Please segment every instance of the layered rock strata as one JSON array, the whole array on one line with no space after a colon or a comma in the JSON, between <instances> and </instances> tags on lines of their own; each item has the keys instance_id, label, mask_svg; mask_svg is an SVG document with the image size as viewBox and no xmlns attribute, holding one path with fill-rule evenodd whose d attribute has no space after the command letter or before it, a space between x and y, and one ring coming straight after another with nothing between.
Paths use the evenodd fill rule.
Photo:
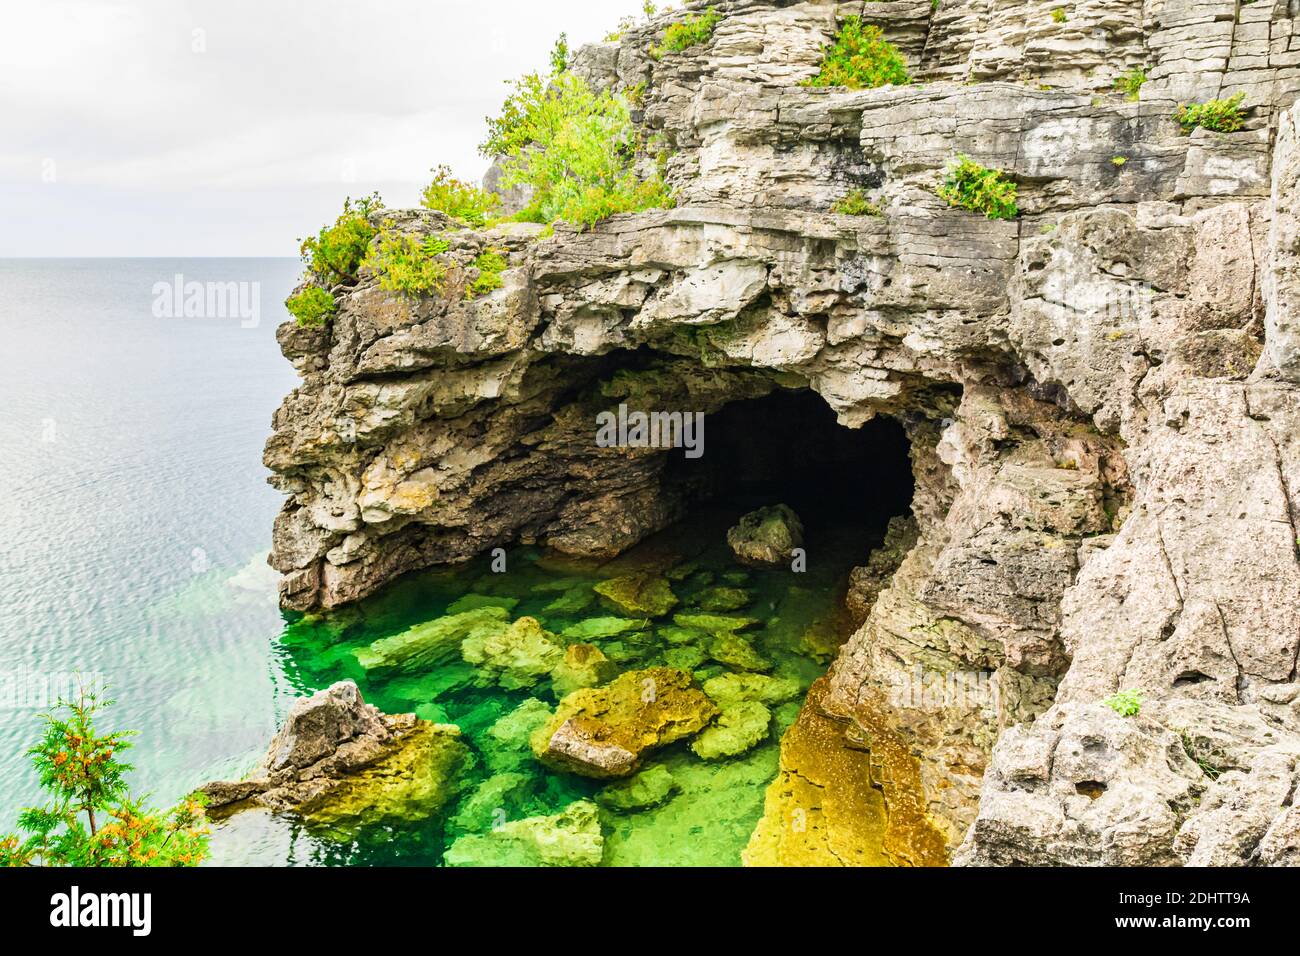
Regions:
<instances>
[{"instance_id":1,"label":"layered rock strata","mask_svg":"<svg viewBox=\"0 0 1300 956\"><path fill-rule=\"evenodd\" d=\"M708 43L654 60L647 51L673 13L578 54L574 69L601 87L646 87L637 118L668 160L678 205L540 239L525 225L453 233L453 255L470 256L490 245L509 253L503 288L484 298L402 299L363 273L326 331L282 327L279 342L304 379L277 414L265 458L288 501L275 526L273 559L288 608L330 607L361 598L403 573L523 540L582 555L613 555L680 515L683 501L659 450L593 447L594 414L618 405L708 412L776 389L811 388L852 428L882 413L899 419L913 444L915 542L834 664L823 707L867 739L878 726L902 735L918 757L928 813L960 863L1276 863L1296 860L1300 629L1300 348L1298 211L1300 35L1290 0L1078 0L1059 24L1042 5L964 0L829 3L734 0ZM919 83L857 92L803 87L840 19L855 14L879 24L905 55ZM956 153L1008 171L1019 184L1019 219L993 222L947 205L933 191ZM1178 103L1245 93L1246 126L1236 133L1182 132L1171 116ZM853 188L870 190L883 216L836 215L830 206ZM1118 74L1145 64L1149 77L1135 103L1112 90ZM1125 718L1100 702L1121 689L1141 693L1141 713ZM409 212L401 227L425 234L448 228L439 213Z\"/></svg>"}]
</instances>

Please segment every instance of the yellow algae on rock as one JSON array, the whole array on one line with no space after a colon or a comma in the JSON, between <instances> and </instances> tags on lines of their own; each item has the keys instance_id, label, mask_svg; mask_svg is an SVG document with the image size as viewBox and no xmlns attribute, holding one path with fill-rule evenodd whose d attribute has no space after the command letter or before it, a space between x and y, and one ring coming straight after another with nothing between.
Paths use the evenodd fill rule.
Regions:
<instances>
[{"instance_id":1,"label":"yellow algae on rock","mask_svg":"<svg viewBox=\"0 0 1300 956\"><path fill-rule=\"evenodd\" d=\"M628 776L638 768L643 753L687 737L706 727L718 713L718 708L694 684L690 674L673 668L658 667L627 671L605 686L577 690L562 699L554 715L532 735L531 746L538 759L551 766L596 778Z\"/></svg>"},{"instance_id":2,"label":"yellow algae on rock","mask_svg":"<svg viewBox=\"0 0 1300 956\"><path fill-rule=\"evenodd\" d=\"M650 617L658 617L668 614L679 602L666 578L652 572L639 572L605 580L594 586L594 591L617 612L629 615L642 615Z\"/></svg>"},{"instance_id":3,"label":"yellow algae on rock","mask_svg":"<svg viewBox=\"0 0 1300 956\"><path fill-rule=\"evenodd\" d=\"M825 716L818 705L828 686L825 677L814 683L798 718L781 740L779 774L767 789L764 813L741 858L749 866L847 866L944 865L943 841L923 817L914 821L901 818L878 785L878 772L873 769L873 753L848 746L844 724ZM915 845L903 845L900 838L905 835Z\"/></svg>"},{"instance_id":4,"label":"yellow algae on rock","mask_svg":"<svg viewBox=\"0 0 1300 956\"><path fill-rule=\"evenodd\" d=\"M430 817L443 809L459 790L461 773L469 759L469 750L462 741L457 727L418 721L403 738L395 751L361 770L342 778L297 808L309 826L344 831L381 822L397 823Z\"/></svg>"},{"instance_id":5,"label":"yellow algae on rock","mask_svg":"<svg viewBox=\"0 0 1300 956\"><path fill-rule=\"evenodd\" d=\"M504 689L513 690L530 687L545 676L564 659L564 651L553 641L554 635L544 629L536 618L523 616L508 626L476 627L464 640L461 650L463 660L478 667L490 679L494 678Z\"/></svg>"}]
</instances>

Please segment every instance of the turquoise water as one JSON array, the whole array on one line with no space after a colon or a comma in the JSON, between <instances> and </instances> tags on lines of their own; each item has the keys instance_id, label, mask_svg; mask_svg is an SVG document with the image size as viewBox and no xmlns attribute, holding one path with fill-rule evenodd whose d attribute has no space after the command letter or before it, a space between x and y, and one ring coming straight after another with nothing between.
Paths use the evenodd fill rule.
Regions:
<instances>
[{"instance_id":1,"label":"turquoise water","mask_svg":"<svg viewBox=\"0 0 1300 956\"><path fill-rule=\"evenodd\" d=\"M529 547L509 552L507 573L493 573L486 558L461 569L411 574L374 597L330 615L292 616L276 646L283 675L306 693L346 677L357 681L366 699L390 713L412 712L437 722L457 724L473 756L458 780L459 798L436 818L404 821L402 827L375 826L328 840L283 819L248 811L223 823L214 846L215 861L364 863L438 865L446 848L459 836L490 831L495 811L506 821L553 815L580 798L601 801L604 782L552 770L535 761L525 746L509 752L494 740L491 727L523 706L554 706L562 696L545 676L523 689L503 689L492 674L457 659L411 673L371 675L359 662L358 651L414 625L460 609L455 603L469 595L506 601L512 618L535 617L557 645L592 642L620 671L669 666L689 669L699 682L734 671L706 653L707 642L681 643L684 628L674 626L673 613L699 613L700 596L722 587L745 592L749 600L733 613L762 620L744 639L765 661L754 666L798 689L787 701L774 705L768 733L756 747L724 760L702 760L682 741L652 755L644 766L668 769L678 789L669 801L647 809L601 808L605 865L736 865L763 810L766 785L776 776L780 734L794 721L807 688L825 669L835 642L847 636L846 622L833 609L837 588L863 541L857 530L822 521L809 526L809 542L816 544L819 562L806 573L738 568L725 543L725 533L747 506L737 503L704 510L607 563L564 562ZM632 633L591 639L573 637L572 627L620 613L593 593L592 586L619 574L668 572L678 606ZM471 809L490 797L477 815Z\"/></svg>"},{"instance_id":2,"label":"turquoise water","mask_svg":"<svg viewBox=\"0 0 1300 956\"><path fill-rule=\"evenodd\" d=\"M753 501L704 513L605 565L558 564L531 548L511 551L509 574L492 575L483 561L458 570L415 574L355 607L325 618L281 614L275 602L275 576L263 561L280 496L266 484L260 454L274 408L297 381L273 336L299 268L295 260L36 260L0 262L0 334L9 360L0 387L0 444L7 466L0 471L0 676L23 693L0 701L0 826L8 830L19 807L39 796L24 750L36 736L45 680L76 672L106 682L117 701L106 725L138 730L133 786L169 803L208 779L239 777L255 765L294 699L345 677L356 678L367 698L384 709L458 723L475 757L459 784L466 799L491 775L487 728L529 698L556 703L549 679L523 691L483 685L458 662L441 673L374 679L357 664L358 648L441 614L468 592L516 599L511 616L534 615L552 633L608 611L589 592L591 584L628 570L693 562L698 568L672 585L685 611L708 584L741 584L752 600L738 612L763 619L751 638L776 675L798 681L800 698L774 708L769 738L738 758L706 763L678 743L653 759L671 771L681 791L663 806L632 812L602 811L606 864L735 864L762 810L764 788L776 773L779 734L794 718L804 690L826 668L827 649L804 639L811 625L829 617L843 574L875 544L831 515L809 521L809 547L819 558L805 575L737 569L723 541L727 526ZM213 863L437 865L450 841L471 830L442 816L332 838L266 814L243 813L216 829ZM261 322L247 329L235 318L156 318L153 287L179 273L187 280L259 283ZM506 801L509 819L557 812L576 799L597 796L599 783L545 769L525 755L522 784ZM634 639L597 642L622 671L683 660L666 639L664 618ZM556 611L551 602L574 589L590 598L584 607ZM701 680L723 670L705 656L686 665Z\"/></svg>"}]
</instances>

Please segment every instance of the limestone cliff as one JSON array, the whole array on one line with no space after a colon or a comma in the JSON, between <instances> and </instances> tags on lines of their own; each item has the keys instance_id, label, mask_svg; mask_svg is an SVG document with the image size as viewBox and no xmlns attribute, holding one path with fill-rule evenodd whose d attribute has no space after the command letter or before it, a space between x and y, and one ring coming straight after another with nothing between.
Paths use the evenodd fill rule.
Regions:
<instances>
[{"instance_id":1,"label":"limestone cliff","mask_svg":"<svg viewBox=\"0 0 1300 956\"><path fill-rule=\"evenodd\" d=\"M904 423L912 443L918 540L833 666L824 707L866 730L884 721L918 754L929 811L961 863L1295 863L1300 852L1300 538L1300 106L1300 7L1295 0L1076 0L1060 22L1049 5L1005 0L900 0L865 4L731 0L708 43L656 60L647 51L673 13L579 52L572 68L599 87L646 87L636 119L666 146L677 208L615 217L583 233L560 226L546 239L524 224L455 233L452 254L469 258L489 245L509 252L503 287L484 298L407 299L384 291L363 272L327 329L280 328L279 342L304 379L278 412L265 458L288 501L276 524L272 562L283 575L282 601L291 608L331 607L362 597L404 572L527 540L576 554L614 554L677 517L680 504L657 451L593 448L594 411L620 401L708 412L780 388L811 388L851 427L885 413ZM854 14L882 26L919 82L864 91L806 87L841 19ZM934 191L956 153L1009 172L1019 184L1020 217L996 222L947 205ZM1241 131L1184 133L1171 116L1178 104L1240 93L1249 112ZM854 187L872 190L883 216L843 216L830 207ZM1150 77L1134 102L1112 89L1119 74L1145 64ZM1141 713L1124 718L1100 702L1120 689L1141 691ZM424 234L446 228L440 213L403 212L400 227Z\"/></svg>"}]
</instances>

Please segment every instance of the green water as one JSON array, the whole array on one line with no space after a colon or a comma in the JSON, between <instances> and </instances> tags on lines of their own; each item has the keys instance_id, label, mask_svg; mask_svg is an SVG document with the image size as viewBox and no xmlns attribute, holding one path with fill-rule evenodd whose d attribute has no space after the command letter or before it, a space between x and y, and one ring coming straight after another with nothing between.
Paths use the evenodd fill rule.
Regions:
<instances>
[{"instance_id":1,"label":"green water","mask_svg":"<svg viewBox=\"0 0 1300 956\"><path fill-rule=\"evenodd\" d=\"M743 588L750 600L733 613L759 618L761 626L745 633L770 666L765 673L798 682L799 697L775 707L766 740L732 759L703 761L683 741L653 753L642 767L662 766L670 772L678 789L669 800L649 809L617 810L602 805L603 865L736 865L762 812L766 785L776 776L780 734L794 721L806 690L825 670L836 642L847 635L839 607L846 575L879 541L863 538L863 529L831 521L807 526L807 571L751 569L737 565L725 543L725 532L742 511L719 508L679 524L612 561L599 564L560 560L532 548L510 551L505 573L493 573L486 558L461 569L409 575L374 597L333 614L290 619L276 648L281 671L298 692L307 694L346 677L356 680L367 700L390 713L415 712L426 719L457 724L475 756L461 781L461 797L437 817L366 829L344 838L309 831L287 818L249 810L217 826L211 862L441 865L446 848L460 835L483 831L500 822L557 813L576 800L599 797L606 783L546 768L524 748L510 751L488 730L518 709L553 708L558 698L548 678L520 691L493 686L494 676L458 660L424 672L376 679L359 665L355 652L377 640L462 607L468 594L515 601L510 617L533 616L556 636L587 618L617 614L590 589L600 581L635 570L665 571L679 603L673 613L691 612L707 587ZM623 671L651 666L684 666L699 682L730 670L693 646L672 643L671 613L636 635L592 640Z\"/></svg>"}]
</instances>

